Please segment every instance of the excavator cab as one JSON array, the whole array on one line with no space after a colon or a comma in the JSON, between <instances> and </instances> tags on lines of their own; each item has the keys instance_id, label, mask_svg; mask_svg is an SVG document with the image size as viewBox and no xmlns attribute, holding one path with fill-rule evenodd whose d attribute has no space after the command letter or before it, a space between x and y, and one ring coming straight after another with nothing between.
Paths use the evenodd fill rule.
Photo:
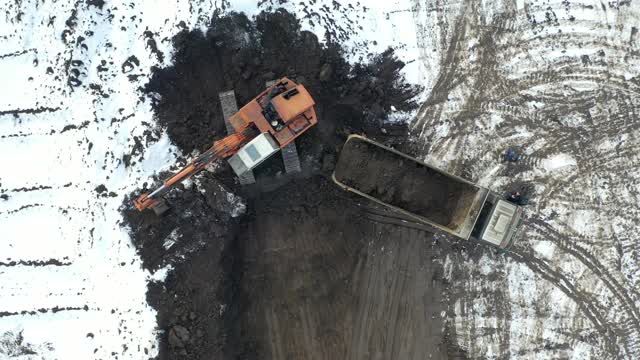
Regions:
<instances>
[{"instance_id":1,"label":"excavator cab","mask_svg":"<svg viewBox=\"0 0 640 360\"><path fill-rule=\"evenodd\" d=\"M230 117L229 121L233 127L237 131L252 123L257 127L261 133L270 133L281 148L292 142L302 133L317 123L317 118L314 108L315 102L304 86L295 83L287 78L282 78L260 94L253 100L240 109L237 113Z\"/></svg>"},{"instance_id":2,"label":"excavator cab","mask_svg":"<svg viewBox=\"0 0 640 360\"><path fill-rule=\"evenodd\" d=\"M278 151L291 143L306 130L317 123L317 119L314 108L315 102L304 86L297 84L285 77L270 86L253 100L242 108L228 120L235 129L253 125L259 130L261 134L238 150L228 161L235 173L240 176L248 172Z\"/></svg>"},{"instance_id":3,"label":"excavator cab","mask_svg":"<svg viewBox=\"0 0 640 360\"><path fill-rule=\"evenodd\" d=\"M228 163L237 175L240 176L251 170L277 152L280 148L273 137L268 133L262 133L245 145L235 154L228 159Z\"/></svg>"}]
</instances>

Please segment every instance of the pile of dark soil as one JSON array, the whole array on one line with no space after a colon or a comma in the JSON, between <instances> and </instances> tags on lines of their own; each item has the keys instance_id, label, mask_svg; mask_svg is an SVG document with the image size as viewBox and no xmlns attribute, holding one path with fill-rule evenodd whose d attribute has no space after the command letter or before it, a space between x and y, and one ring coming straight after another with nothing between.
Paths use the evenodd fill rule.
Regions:
<instances>
[{"instance_id":1,"label":"pile of dark soil","mask_svg":"<svg viewBox=\"0 0 640 360\"><path fill-rule=\"evenodd\" d=\"M382 127L390 127L383 122L392 105L400 111L416 108L413 98L420 89L406 84L399 72L404 65L390 50L375 57L370 63L351 65L344 58L341 46L330 39L321 44L313 33L301 31L299 19L282 9L249 19L243 14L215 15L207 32L183 31L172 40L175 47L173 67L153 69L154 74L145 90L152 98L159 124L166 129L172 141L185 152L205 149L214 140L226 135L218 98L218 92L234 89L240 106L264 89L265 81L285 76L305 85L316 101L319 124L298 139L300 157L330 166L317 167L282 187L260 184L241 189L225 163L218 174L200 174L192 187L174 190L168 197L173 211L158 219L152 212L138 213L126 202L123 214L146 268L155 270L169 263L174 268L164 283L150 285L147 299L158 312L158 326L163 332L159 359L263 359L271 341L267 338L274 330L270 317L305 308L317 321L313 340L303 333L305 326L294 313L280 325L291 329L282 332L283 339L290 338L299 345L305 341L318 341L325 347L340 350L326 353L327 358L342 358L346 345L342 339L349 330L348 316L357 302L349 290L349 280L358 262L364 228L346 194L324 179L332 171L331 160L348 133L356 132L383 137ZM234 206L232 193L242 193L247 200L247 216L231 218ZM407 134L406 128L394 124L394 134ZM275 167L274 162L265 162L262 167ZM296 358L296 349L286 353ZM265 313L265 307L274 313Z\"/></svg>"},{"instance_id":2,"label":"pile of dark soil","mask_svg":"<svg viewBox=\"0 0 640 360\"><path fill-rule=\"evenodd\" d=\"M175 49L173 66L155 70L145 90L153 95L158 124L166 128L172 141L186 152L207 147L217 138L226 135L218 98L219 92L234 89L239 105L246 103L265 88L265 81L286 76L305 85L315 99L319 122L318 127L299 139L304 143L311 145L322 142L335 146L340 142L335 135L351 132L379 133L387 114L392 106L401 111L415 109L417 105L413 99L420 89L405 82L400 73L405 64L396 58L391 49L373 58L370 63L351 65L344 58L344 52L340 45L330 40L322 45L313 33L301 30L299 19L282 9L271 13L262 12L253 21L240 12L214 17L206 33L196 30L180 32L173 40Z\"/></svg>"},{"instance_id":3,"label":"pile of dark soil","mask_svg":"<svg viewBox=\"0 0 640 360\"><path fill-rule=\"evenodd\" d=\"M351 284L356 264L361 257L365 239L362 234L366 226L361 213L347 194L322 177L317 176L312 178L293 181L287 185L287 191L265 193L254 199L251 213L244 232L238 236L244 244L241 256L243 264L243 280L240 284L244 310L229 324L237 343L227 349L231 358L251 358L260 359L275 358L268 354L279 353L274 348L285 346L280 355L284 358L307 358L320 356L307 346L310 339L326 354L336 354L327 358L343 358L349 345L343 337L350 328L349 319L356 301Z\"/></svg>"},{"instance_id":4,"label":"pile of dark soil","mask_svg":"<svg viewBox=\"0 0 640 360\"><path fill-rule=\"evenodd\" d=\"M163 330L160 345L160 359L185 359L222 358L227 331L224 318L226 304L236 304L234 280L228 276L237 273L233 261L237 256L228 253L234 251L235 244L243 244L235 238L242 223L240 214L246 207L243 200L234 195L211 174L204 172L190 187L171 192L166 198L171 207L170 211L160 218L151 211L139 212L126 200L122 212L135 244L142 258L144 267L153 272L167 265L173 267L164 283L150 283L146 299L158 312L157 319L159 328Z\"/></svg>"},{"instance_id":5,"label":"pile of dark soil","mask_svg":"<svg viewBox=\"0 0 640 360\"><path fill-rule=\"evenodd\" d=\"M241 275L240 307L243 311L231 322L235 343L227 348L229 358L240 359L421 359L446 359L460 350L445 339L441 314L444 309L442 269L433 259L445 259L443 247L428 233L371 222L351 195L324 178L318 176L291 182L285 192L265 193L253 200L253 211L244 232L238 237L243 244Z\"/></svg>"},{"instance_id":6,"label":"pile of dark soil","mask_svg":"<svg viewBox=\"0 0 640 360\"><path fill-rule=\"evenodd\" d=\"M345 41L353 39L353 36L358 34L358 30L362 30L359 19L363 17L362 14L368 11L366 4L356 3L348 3L344 5L337 1L333 1L332 6L316 4L316 0L303 0L297 2L297 8L304 14L300 20L312 27L319 26L323 28L326 32L326 36L337 41ZM257 4L268 12L271 12L281 7L288 0L259 0ZM362 47L366 47L367 43L361 40Z\"/></svg>"},{"instance_id":7,"label":"pile of dark soil","mask_svg":"<svg viewBox=\"0 0 640 360\"><path fill-rule=\"evenodd\" d=\"M220 234L211 233L207 243L197 251L188 256L188 260L175 262L174 268L163 283L150 283L147 294L147 300L157 311L158 327L163 331L160 338L159 359L226 359L225 350L236 347L227 345L230 331L227 318L235 318L240 311L236 282L240 280L233 278L234 274L241 274L234 259L239 258L230 252L235 251L235 246L243 243L234 238L241 224L228 225L226 235L220 240Z\"/></svg>"},{"instance_id":8,"label":"pile of dark soil","mask_svg":"<svg viewBox=\"0 0 640 360\"><path fill-rule=\"evenodd\" d=\"M189 189L182 188L178 191L172 191L166 198L171 210L166 215L161 217L157 216L151 211L140 212L132 206L132 197L139 195L141 191L136 191L126 199L122 211L126 224L131 230L132 239L142 258L144 267L151 271L155 271L185 256L213 243L218 243L221 250L224 241L234 224L235 220L231 215L237 206L245 206L240 199L235 198L230 191L210 173L202 173L198 182L193 184Z\"/></svg>"},{"instance_id":9,"label":"pile of dark soil","mask_svg":"<svg viewBox=\"0 0 640 360\"><path fill-rule=\"evenodd\" d=\"M450 178L430 168L357 138L353 138L342 148L335 172L337 180L347 185L382 201L419 215L455 230L460 224L455 223L455 219L463 219L468 212L477 191L476 187L460 182L452 182Z\"/></svg>"}]
</instances>

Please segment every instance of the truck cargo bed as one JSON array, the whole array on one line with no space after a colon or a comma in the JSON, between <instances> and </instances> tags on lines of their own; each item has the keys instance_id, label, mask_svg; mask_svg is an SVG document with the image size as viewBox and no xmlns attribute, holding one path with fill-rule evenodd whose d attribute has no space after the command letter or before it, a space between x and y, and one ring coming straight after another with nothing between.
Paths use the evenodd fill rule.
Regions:
<instances>
[{"instance_id":1,"label":"truck cargo bed","mask_svg":"<svg viewBox=\"0 0 640 360\"><path fill-rule=\"evenodd\" d=\"M351 135L342 150L334 172L334 181L352 191L386 205L406 212L421 220L460 237L468 238L484 201L487 195L487 191L461 178L440 171L402 153L362 137Z\"/></svg>"}]
</instances>

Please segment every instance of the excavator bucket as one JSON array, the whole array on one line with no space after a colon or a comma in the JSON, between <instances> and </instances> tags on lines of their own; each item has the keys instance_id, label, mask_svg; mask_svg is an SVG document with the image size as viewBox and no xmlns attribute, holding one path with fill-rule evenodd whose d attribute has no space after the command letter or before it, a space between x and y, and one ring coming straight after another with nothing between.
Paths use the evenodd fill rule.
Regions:
<instances>
[{"instance_id":1,"label":"excavator bucket","mask_svg":"<svg viewBox=\"0 0 640 360\"><path fill-rule=\"evenodd\" d=\"M159 216L163 214L170 209L170 208L164 199L160 199L162 200L158 200L157 204L152 207L153 210L156 215Z\"/></svg>"}]
</instances>

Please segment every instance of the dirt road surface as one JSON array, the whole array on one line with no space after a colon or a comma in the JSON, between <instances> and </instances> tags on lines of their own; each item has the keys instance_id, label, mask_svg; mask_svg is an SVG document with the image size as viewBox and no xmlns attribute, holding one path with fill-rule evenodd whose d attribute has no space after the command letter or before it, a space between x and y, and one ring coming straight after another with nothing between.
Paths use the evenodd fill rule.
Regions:
<instances>
[{"instance_id":1,"label":"dirt road surface","mask_svg":"<svg viewBox=\"0 0 640 360\"><path fill-rule=\"evenodd\" d=\"M308 359L401 359L447 358L448 349L444 340L442 314L444 307L441 250L434 242L431 234L418 230L377 223L367 218L352 198L324 179L312 179L296 183L292 190L296 195L267 194L256 201L256 219L248 230L245 279L243 287L252 303L247 312L243 326L248 334L255 334L257 343L262 345L258 352L265 359L301 358ZM320 200L314 194L319 192L324 194Z\"/></svg>"}]
</instances>

